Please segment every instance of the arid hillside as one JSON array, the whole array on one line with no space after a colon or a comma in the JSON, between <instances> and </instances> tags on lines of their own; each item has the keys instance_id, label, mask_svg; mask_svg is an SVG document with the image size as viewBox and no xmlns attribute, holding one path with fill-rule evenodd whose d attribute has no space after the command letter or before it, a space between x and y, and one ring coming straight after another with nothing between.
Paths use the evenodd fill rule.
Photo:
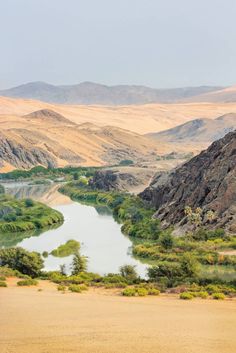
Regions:
<instances>
[{"instance_id":1,"label":"arid hillside","mask_svg":"<svg viewBox=\"0 0 236 353\"><path fill-rule=\"evenodd\" d=\"M78 124L88 123L92 123L99 126L113 126L129 130L141 134L156 132L169 129L194 119L203 118L216 118L225 114L236 112L236 103L229 104L193 103L169 104L147 104L143 105L113 106L91 106L73 105L51 104L33 100L19 99L0 97L0 115L15 115L20 116L28 114L41 109L49 109L62 115L66 118Z\"/></svg>"},{"instance_id":2,"label":"arid hillside","mask_svg":"<svg viewBox=\"0 0 236 353\"><path fill-rule=\"evenodd\" d=\"M180 144L185 145L190 143L199 144L205 143L209 144L227 134L227 133L236 129L236 113L229 113L231 114L226 114L215 119L199 119L193 120L170 129L156 133L151 133L146 135L158 141L162 141L166 143Z\"/></svg>"},{"instance_id":3,"label":"arid hillside","mask_svg":"<svg viewBox=\"0 0 236 353\"><path fill-rule=\"evenodd\" d=\"M70 165L97 165L116 164L125 159L130 159L136 162L149 161L153 161L156 155L168 152L168 148L163 143L159 144L137 133L116 127L110 126L105 126L101 127L91 123L77 124L67 119L54 111L45 109L22 116L4 115L0 115L0 158L2 171L14 168L29 168L35 165L41 164L47 167L52 167Z\"/></svg>"}]
</instances>

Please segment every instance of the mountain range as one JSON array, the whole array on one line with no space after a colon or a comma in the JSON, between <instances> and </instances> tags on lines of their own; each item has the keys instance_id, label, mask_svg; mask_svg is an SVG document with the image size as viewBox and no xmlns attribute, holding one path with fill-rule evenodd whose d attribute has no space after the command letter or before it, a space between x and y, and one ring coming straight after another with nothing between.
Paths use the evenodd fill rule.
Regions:
<instances>
[{"instance_id":1,"label":"mountain range","mask_svg":"<svg viewBox=\"0 0 236 353\"><path fill-rule=\"evenodd\" d=\"M105 105L125 105L136 104L159 103L170 103L183 101L207 94L213 93L216 91L222 90L222 87L212 87L208 86L192 87L165 89L156 89L144 86L130 85L122 85L110 86L89 82L85 82L73 85L66 85L58 86L42 82L32 82L5 90L0 90L0 96L19 98L35 99L50 103L71 104L81 104L88 105L92 104Z\"/></svg>"}]
</instances>

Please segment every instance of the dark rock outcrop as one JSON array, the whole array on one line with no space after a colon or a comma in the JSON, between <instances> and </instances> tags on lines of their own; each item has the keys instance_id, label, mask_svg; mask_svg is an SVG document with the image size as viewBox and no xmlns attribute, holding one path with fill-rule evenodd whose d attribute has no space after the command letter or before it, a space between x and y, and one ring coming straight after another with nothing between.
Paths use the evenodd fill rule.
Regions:
<instances>
[{"instance_id":1,"label":"dark rock outcrop","mask_svg":"<svg viewBox=\"0 0 236 353\"><path fill-rule=\"evenodd\" d=\"M155 216L162 220L163 224L167 226L174 224L180 224L184 217L184 210L185 206L189 206L194 209L201 207L204 211L211 210L215 212L216 216L213 227L225 227L230 230L236 232L236 131L227 134L224 138L215 142L206 150L202 152L180 167L172 172L168 175L157 175L154 179L151 184L140 196L156 208Z\"/></svg>"},{"instance_id":2,"label":"dark rock outcrop","mask_svg":"<svg viewBox=\"0 0 236 353\"><path fill-rule=\"evenodd\" d=\"M132 174L127 173L123 173L116 170L102 170L96 172L93 178L90 182L90 186L94 189L97 189L107 191L111 191L116 190L125 191L129 189L131 187L136 186L140 183L139 182Z\"/></svg>"}]
</instances>

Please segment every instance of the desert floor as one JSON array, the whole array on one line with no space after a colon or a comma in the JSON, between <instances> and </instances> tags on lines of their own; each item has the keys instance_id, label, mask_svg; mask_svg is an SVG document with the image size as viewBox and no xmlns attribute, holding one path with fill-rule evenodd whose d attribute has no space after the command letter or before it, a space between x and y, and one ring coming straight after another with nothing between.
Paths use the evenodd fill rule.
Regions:
<instances>
[{"instance_id":1,"label":"desert floor","mask_svg":"<svg viewBox=\"0 0 236 353\"><path fill-rule=\"evenodd\" d=\"M236 321L236 302L232 300L221 301L205 300L181 301L176 297L166 296L142 298L127 298L119 296L113 292L96 289L83 294L69 293L63 294L57 291L55 285L44 281L40 283L38 287L24 288L17 288L14 280L10 280L8 288L0 288L0 349L1 353L68 353L72 352L89 353L188 353L234 353L236 349L236 337L235 333ZM38 291L39 287L43 291Z\"/></svg>"}]
</instances>

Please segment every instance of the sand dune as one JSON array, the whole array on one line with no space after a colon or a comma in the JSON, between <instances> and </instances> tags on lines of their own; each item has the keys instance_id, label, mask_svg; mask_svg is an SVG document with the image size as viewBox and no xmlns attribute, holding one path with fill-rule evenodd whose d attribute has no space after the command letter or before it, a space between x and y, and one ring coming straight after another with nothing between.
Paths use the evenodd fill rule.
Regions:
<instances>
[{"instance_id":1,"label":"sand dune","mask_svg":"<svg viewBox=\"0 0 236 353\"><path fill-rule=\"evenodd\" d=\"M142 134L164 130L168 129L194 119L199 118L216 118L227 113L236 112L236 103L221 104L201 103L165 104L127 105L129 106L91 106L73 105L51 104L33 100L16 99L4 97L0 97L0 115L25 115L41 109L50 109L61 114L66 118L78 124L89 122L99 126L110 125L133 131Z\"/></svg>"}]
</instances>

